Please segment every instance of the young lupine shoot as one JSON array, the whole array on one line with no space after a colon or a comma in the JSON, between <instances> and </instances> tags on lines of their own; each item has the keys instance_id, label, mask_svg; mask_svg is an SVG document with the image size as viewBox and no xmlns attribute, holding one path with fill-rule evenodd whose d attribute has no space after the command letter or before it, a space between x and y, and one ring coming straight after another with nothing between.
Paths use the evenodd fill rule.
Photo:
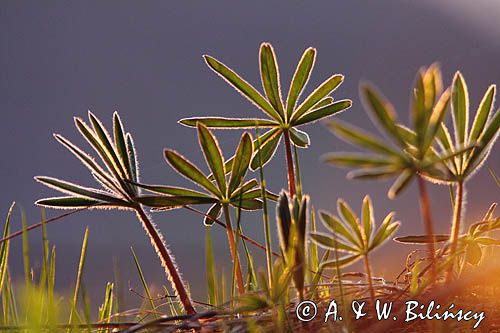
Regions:
<instances>
[{"instance_id":1,"label":"young lupine shoot","mask_svg":"<svg viewBox=\"0 0 500 333\"><path fill-rule=\"evenodd\" d=\"M279 196L276 215L281 249L284 259L286 265L292 269L292 277L300 301L304 300L304 283L307 266L306 245L307 218L308 214L307 210L308 196L304 196L299 200L295 195L290 201L286 192L282 191Z\"/></svg>"},{"instance_id":2,"label":"young lupine shoot","mask_svg":"<svg viewBox=\"0 0 500 333\"><path fill-rule=\"evenodd\" d=\"M73 209L77 208L104 209L110 208L131 210L135 212L152 243L164 267L165 271L187 314L196 313L186 288L174 260L165 243L164 238L144 210L141 204L133 199L139 195L139 188L134 184L139 182L139 171L136 152L131 133L125 133L119 115L115 112L113 118L113 140L103 125L93 114L88 112L92 128L79 118L75 118L75 123L78 130L98 155L101 162L105 168L88 154L61 135L55 134L55 138L81 161L86 166L101 188L99 189L86 187L50 177L35 177L36 180L67 195L62 197L48 198L39 200L35 203L41 206L60 209Z\"/></svg>"},{"instance_id":3,"label":"young lupine shoot","mask_svg":"<svg viewBox=\"0 0 500 333\"><path fill-rule=\"evenodd\" d=\"M489 234L500 229L500 217L494 217L494 211L497 205L495 202L490 207L482 220L471 225L470 226L467 233L458 236L456 253L462 253L459 257L461 260L461 268L463 269L464 265L467 264L474 266L479 265L483 257L484 247L489 246L500 246L500 239L492 238ZM427 236L413 235L412 236L396 237L395 241L408 244L425 244L429 242ZM436 242L446 242L450 239L450 235L436 235ZM449 251L452 243L447 243L444 247L444 251Z\"/></svg>"},{"instance_id":4,"label":"young lupine shoot","mask_svg":"<svg viewBox=\"0 0 500 333\"><path fill-rule=\"evenodd\" d=\"M286 161L288 172L288 182L289 192L292 197L296 193L294 164L292 154L292 145L305 149L310 143L308 134L298 129L298 127L320 120L345 110L351 106L351 100L342 100L334 102L330 94L343 82L344 76L339 74L332 75L320 85L299 104L299 98L309 78L315 62L316 52L314 48L306 49L299 62L292 80L286 101L283 101L278 66L275 53L270 43L263 43L260 48L260 74L265 97L256 89L223 63L208 55L203 56L207 65L217 74L258 108L266 114L268 119L207 117L187 118L178 121L184 125L194 127L200 122L211 128L233 129L238 128L264 128L268 129L261 137L261 162L264 166L273 156L282 137L285 142ZM250 165L253 171L259 167L258 155L256 151ZM227 161L226 171L229 171L233 158ZM256 141L253 148L257 148Z\"/></svg>"},{"instance_id":5,"label":"young lupine shoot","mask_svg":"<svg viewBox=\"0 0 500 333\"><path fill-rule=\"evenodd\" d=\"M331 121L328 125L334 134L347 142L367 150L370 153L332 153L325 155L324 159L327 163L356 169L348 173L348 177L358 179L375 179L393 177L398 177L389 190L388 196L393 199L410 184L413 178L417 178L420 192L420 204L425 230L429 239L433 239L434 232L429 200L425 183L422 177L426 177L446 181L454 181L445 164L455 156L468 151L472 147L465 145L456 150L450 149L437 153L433 145L449 105L450 93L448 89L442 92L442 84L441 73L436 64L429 67L420 69L416 76L411 95L410 114L412 130L398 123L394 107L379 93L370 84L362 84L360 88L360 94L367 112L380 131L395 144L392 144L352 126L338 122ZM432 262L434 262L435 252L434 242L428 242L428 249ZM431 270L432 278L436 281L436 272L433 264Z\"/></svg>"},{"instance_id":6,"label":"young lupine shoot","mask_svg":"<svg viewBox=\"0 0 500 333\"><path fill-rule=\"evenodd\" d=\"M345 201L339 199L337 203L338 216L333 215L323 211L319 212L321 221L324 225L332 234L328 234L319 232L312 232L311 235L312 240L325 249L332 251L339 251L347 254L344 257L334 260L327 261L321 264L326 268L333 268L346 266L352 264L357 261L363 259L368 282L371 301L375 303L375 292L373 287L371 266L369 259L369 254L382 245L393 236L399 227L400 223L393 221L394 213L389 213L378 228L376 226L371 199L367 194L363 201L361 219L357 216Z\"/></svg>"},{"instance_id":7,"label":"young lupine shoot","mask_svg":"<svg viewBox=\"0 0 500 333\"><path fill-rule=\"evenodd\" d=\"M218 141L205 125L198 122L197 126L199 143L207 164L215 180L213 181L191 162L175 151L170 149L165 149L164 154L166 160L174 170L206 191L202 192L183 188L157 185L136 184L147 190L158 194L138 197L134 200L158 210L178 208L189 205L206 204L211 205L206 214L204 221L205 225L212 225L223 211L226 223L226 228L231 254L236 271L237 286L240 294L245 292L242 274L229 210L229 206L245 210L257 210L262 207L261 194L261 189L256 179L243 181L248 170L253 153L252 139L250 133L243 133L235 153L234 163L232 163L228 180L226 176L227 172L225 160L219 147ZM277 196L269 192L266 197L276 200Z\"/></svg>"},{"instance_id":8,"label":"young lupine shoot","mask_svg":"<svg viewBox=\"0 0 500 333\"><path fill-rule=\"evenodd\" d=\"M437 132L437 140L441 151L459 152L464 147L473 147L473 149L466 151L462 154L452 154L452 158L445 160L455 186L455 194L452 225L450 239L450 255L454 256L457 249L458 240L461 230L461 224L464 214L464 206L466 194L465 183L481 168L488 156L497 138L500 125L500 109L493 113L496 86L492 85L487 89L477 109L472 126L468 126L471 115L467 85L461 73L457 72L454 77L452 84L452 94L451 101L454 141L446 125L442 123ZM453 262L449 269L447 279L451 279L453 268Z\"/></svg>"}]
</instances>

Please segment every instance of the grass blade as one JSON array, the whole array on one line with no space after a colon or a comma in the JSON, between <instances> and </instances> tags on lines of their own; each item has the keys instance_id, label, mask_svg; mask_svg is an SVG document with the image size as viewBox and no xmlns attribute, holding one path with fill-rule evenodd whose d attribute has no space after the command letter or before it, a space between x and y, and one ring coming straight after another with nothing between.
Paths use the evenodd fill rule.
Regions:
<instances>
[{"instance_id":1,"label":"grass blade","mask_svg":"<svg viewBox=\"0 0 500 333\"><path fill-rule=\"evenodd\" d=\"M132 247L131 246L131 250L135 265L137 270L146 295L146 297L149 302L154 317L157 318L156 306L155 305L148 286L146 281L142 270L136 255Z\"/></svg>"},{"instance_id":2,"label":"grass blade","mask_svg":"<svg viewBox=\"0 0 500 333\"><path fill-rule=\"evenodd\" d=\"M82 276L85 262L87 246L88 238L88 226L85 232L83 241L81 249L81 254L79 263L78 268L77 275L74 292L73 297L71 303L71 307L69 319L68 324L71 325L74 323L74 319L77 315L77 307L79 295L80 293ZM67 332L72 332L71 327Z\"/></svg>"}]
</instances>

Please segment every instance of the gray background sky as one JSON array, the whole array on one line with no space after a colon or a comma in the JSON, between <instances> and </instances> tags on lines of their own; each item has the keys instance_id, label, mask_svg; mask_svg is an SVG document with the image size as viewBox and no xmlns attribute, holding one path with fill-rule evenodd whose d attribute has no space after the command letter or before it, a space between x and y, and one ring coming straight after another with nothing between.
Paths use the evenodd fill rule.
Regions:
<instances>
[{"instance_id":1,"label":"gray background sky","mask_svg":"<svg viewBox=\"0 0 500 333\"><path fill-rule=\"evenodd\" d=\"M175 124L181 117L202 115L243 116L260 115L258 111L209 70L200 56L207 53L225 62L254 84L260 86L258 75L258 47L262 41L271 41L277 53L285 89L301 54L306 47L313 46L318 50L317 63L310 82L312 88L334 72L346 74L345 83L333 94L337 98L352 98L354 106L338 118L374 130L358 100L357 85L363 77L377 84L399 110L400 118L406 121L410 85L418 68L436 61L441 62L446 84L450 82L455 69L462 70L471 91L471 106L476 107L487 85L500 82L500 28L495 22L500 16L500 3L492 0L383 1L253 1L235 3L231 1L84 1L1 1L0 8L0 138L2 150L0 162L0 206L4 215L12 199L25 208L30 223L39 222L39 211L32 204L36 199L55 193L32 181L34 175L49 175L87 184L93 181L78 161L52 138L52 132L61 133L77 143L84 143L74 128L72 116L85 116L89 108L109 126L113 110L118 110L136 140L144 182L188 185L164 163L161 152L164 147L175 148L197 163L202 163L194 131ZM84 228L90 227L89 251L85 279L91 294L100 298L107 281L112 279L113 256L119 259L123 280L140 290L129 247L136 249L149 281L158 285L163 282L162 269L144 233L132 214L121 212L83 212L48 227L50 239L57 245L58 287L65 290L73 282ZM362 198L367 193L373 197L378 220L393 209L403 224L399 234L422 233L415 185L394 202L384 196L390 183L347 182L344 171L323 165L317 159L325 152L351 149L318 123L306 128L311 137L312 147L300 153L305 191L311 194L315 207L332 210L338 197L344 198L359 211ZM191 283L195 298L205 300L204 263L204 229L200 218L185 210L156 215L155 219L165 235L186 279ZM482 215L491 201L497 200L499 192L484 168L469 185L468 224ZM394 267L386 266L388 262L400 268L409 248L390 243L373 258L376 274L394 277ZM450 210L447 187L431 186L434 215L439 233L448 231ZM266 171L271 188L277 192L285 182L284 152L280 151ZM218 264L230 268L224 231L214 228ZM247 215L242 226L251 235L263 241L260 216ZM219 137L226 156L233 151L240 132L225 132ZM20 238L13 241L12 262L15 276L21 279ZM41 256L39 234L31 233L33 261ZM498 168L499 157L497 148L488 161L489 166ZM14 229L20 228L20 214L15 212ZM48 211L50 217L59 211Z\"/></svg>"}]
</instances>

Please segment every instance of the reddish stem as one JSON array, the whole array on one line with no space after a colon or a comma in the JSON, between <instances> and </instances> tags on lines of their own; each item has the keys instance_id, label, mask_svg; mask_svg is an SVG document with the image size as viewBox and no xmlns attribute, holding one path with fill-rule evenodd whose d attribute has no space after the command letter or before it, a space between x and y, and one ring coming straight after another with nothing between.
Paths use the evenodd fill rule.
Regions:
<instances>
[{"instance_id":1,"label":"reddish stem","mask_svg":"<svg viewBox=\"0 0 500 333\"><path fill-rule=\"evenodd\" d=\"M290 198L291 196L292 199L296 192L295 177L294 165L292 155L291 147L291 143L288 130L284 130L283 133L284 134L285 148L287 164L288 176L288 183Z\"/></svg>"},{"instance_id":2,"label":"reddish stem","mask_svg":"<svg viewBox=\"0 0 500 333\"><path fill-rule=\"evenodd\" d=\"M437 278L437 273L435 265L435 249L434 234L429 197L425 181L421 176L417 177L420 195L420 201L421 213L427 238L429 239L429 242L427 243L428 251L431 257L430 270L431 268L431 286L434 286Z\"/></svg>"}]
</instances>

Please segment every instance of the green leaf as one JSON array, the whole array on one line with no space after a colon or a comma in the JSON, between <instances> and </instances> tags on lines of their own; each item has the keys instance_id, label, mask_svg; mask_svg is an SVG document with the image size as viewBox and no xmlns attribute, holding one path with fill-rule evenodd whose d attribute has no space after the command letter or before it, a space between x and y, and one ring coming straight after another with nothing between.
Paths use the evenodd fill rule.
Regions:
<instances>
[{"instance_id":1,"label":"green leaf","mask_svg":"<svg viewBox=\"0 0 500 333\"><path fill-rule=\"evenodd\" d=\"M394 212L390 212L384 219L381 225L377 231L372 241L371 249L377 247L383 243L386 232L389 226L392 222L394 216Z\"/></svg>"},{"instance_id":2,"label":"green leaf","mask_svg":"<svg viewBox=\"0 0 500 333\"><path fill-rule=\"evenodd\" d=\"M478 265L482 257L482 251L479 245L475 243L470 243L467 247L466 254L465 254L467 262L472 265Z\"/></svg>"},{"instance_id":3,"label":"green leaf","mask_svg":"<svg viewBox=\"0 0 500 333\"><path fill-rule=\"evenodd\" d=\"M110 202L110 203L127 205L127 202L115 197L105 194L105 192L94 189L84 187L68 182L60 180L55 178L38 176L35 179L35 180L47 186L57 190L63 193L70 194L76 194L77 196L84 197L97 200L98 201Z\"/></svg>"},{"instance_id":4,"label":"green leaf","mask_svg":"<svg viewBox=\"0 0 500 333\"><path fill-rule=\"evenodd\" d=\"M384 179L392 177L398 174L402 171L402 167L397 165L393 166L380 167L367 169L361 169L350 171L347 175L347 179L361 179L365 180L367 179L371 180L380 179Z\"/></svg>"},{"instance_id":5,"label":"green leaf","mask_svg":"<svg viewBox=\"0 0 500 333\"><path fill-rule=\"evenodd\" d=\"M64 146L74 155L97 177L99 177L100 181L104 183L107 187L119 191L119 186L116 184L108 173L102 169L100 165L96 163L94 159L89 155L68 140L61 135L55 133L54 136L58 142L59 142Z\"/></svg>"},{"instance_id":6,"label":"green leaf","mask_svg":"<svg viewBox=\"0 0 500 333\"><path fill-rule=\"evenodd\" d=\"M168 195L179 196L186 196L203 197L201 196L210 197L208 195L194 190L177 187L170 186L156 185L149 185L145 184L133 183L135 185L145 189L151 192Z\"/></svg>"},{"instance_id":7,"label":"green leaf","mask_svg":"<svg viewBox=\"0 0 500 333\"><path fill-rule=\"evenodd\" d=\"M468 122L469 112L469 107L468 92L466 84L462 75L460 72L457 72L453 80L452 87L452 112L455 131L455 136L456 144L464 144L467 139Z\"/></svg>"},{"instance_id":8,"label":"green leaf","mask_svg":"<svg viewBox=\"0 0 500 333\"><path fill-rule=\"evenodd\" d=\"M349 252L352 253L356 253L360 252L356 249L346 244L339 240L335 240L331 235L329 235L322 233L317 232L315 233L310 233L310 236L313 241L322 247L329 250L335 250L336 247L339 251Z\"/></svg>"},{"instance_id":9,"label":"green leaf","mask_svg":"<svg viewBox=\"0 0 500 333\"><path fill-rule=\"evenodd\" d=\"M131 175L132 179L135 183L139 181L139 170L137 156L133 139L130 133L126 133L126 141L127 149L129 160L129 164L131 168Z\"/></svg>"},{"instance_id":10,"label":"green leaf","mask_svg":"<svg viewBox=\"0 0 500 333\"><path fill-rule=\"evenodd\" d=\"M291 140L295 146L302 148L306 148L310 145L310 141L309 136L308 134L304 132L292 127L289 131Z\"/></svg>"},{"instance_id":11,"label":"green leaf","mask_svg":"<svg viewBox=\"0 0 500 333\"><path fill-rule=\"evenodd\" d=\"M484 161L485 156L486 157L495 141L498 136L500 124L500 109L495 112L495 113L483 132L479 139L480 143L480 147L475 149L472 153L467 163L468 163L464 174L468 175L468 174L472 173L479 164L475 162L482 159Z\"/></svg>"},{"instance_id":12,"label":"green leaf","mask_svg":"<svg viewBox=\"0 0 500 333\"><path fill-rule=\"evenodd\" d=\"M89 111L88 115L93 127L96 134L100 142L100 145L105 152L109 157L112 162L114 167L121 178L127 178L128 175L122 164L117 156L113 146L112 146L110 137L108 133L101 122L93 113Z\"/></svg>"},{"instance_id":13,"label":"green leaf","mask_svg":"<svg viewBox=\"0 0 500 333\"><path fill-rule=\"evenodd\" d=\"M119 159L128 176L131 177L131 171L127 148L126 143L125 135L122 123L119 114L115 111L113 115L114 142L115 144L116 150L118 153Z\"/></svg>"},{"instance_id":14,"label":"green leaf","mask_svg":"<svg viewBox=\"0 0 500 333\"><path fill-rule=\"evenodd\" d=\"M353 102L349 100L341 100L328 105L324 106L320 108L314 109L306 113L299 118L293 121L292 124L295 126L303 125L305 124L314 122L328 117L332 115L337 113L342 112L350 108Z\"/></svg>"},{"instance_id":15,"label":"green leaf","mask_svg":"<svg viewBox=\"0 0 500 333\"><path fill-rule=\"evenodd\" d=\"M212 226L215 222L216 218L217 220L221 214L222 205L218 203L212 205L207 212L205 217L204 220L204 225L208 226Z\"/></svg>"},{"instance_id":16,"label":"green leaf","mask_svg":"<svg viewBox=\"0 0 500 333\"><path fill-rule=\"evenodd\" d=\"M374 116L377 123L384 129L387 134L395 140L395 142L404 147L405 143L401 137L396 127L396 114L392 105L379 93L374 88L367 84L361 86L360 90L366 109Z\"/></svg>"},{"instance_id":17,"label":"green leaf","mask_svg":"<svg viewBox=\"0 0 500 333\"><path fill-rule=\"evenodd\" d=\"M265 128L274 127L278 125L278 123L274 121L265 119L251 119L235 118L213 117L195 117L191 118L185 118L180 120L179 123L186 126L191 127L196 127L197 123L201 123L205 125L210 128L251 128L260 127Z\"/></svg>"},{"instance_id":18,"label":"green leaf","mask_svg":"<svg viewBox=\"0 0 500 333\"><path fill-rule=\"evenodd\" d=\"M392 199L396 198L411 182L414 176L415 175L413 171L409 169L406 169L400 174L389 190L388 195L389 198Z\"/></svg>"},{"instance_id":19,"label":"green leaf","mask_svg":"<svg viewBox=\"0 0 500 333\"><path fill-rule=\"evenodd\" d=\"M436 235L436 233L432 239L430 238L426 235L417 235L398 237L393 240L400 243L413 244L426 244L434 242L436 243L449 241L450 235Z\"/></svg>"},{"instance_id":20,"label":"green leaf","mask_svg":"<svg viewBox=\"0 0 500 333\"><path fill-rule=\"evenodd\" d=\"M164 155L168 163L179 173L196 184L206 189L210 192L216 195L220 195L219 190L215 186L197 167L181 155L174 151L169 149L164 149Z\"/></svg>"},{"instance_id":21,"label":"green leaf","mask_svg":"<svg viewBox=\"0 0 500 333\"><path fill-rule=\"evenodd\" d=\"M281 95L279 73L278 65L276 60L276 56L273 47L268 43L263 43L260 48L260 67L262 83L265 93L274 109L278 111L283 120L285 119L282 100Z\"/></svg>"},{"instance_id":22,"label":"green leaf","mask_svg":"<svg viewBox=\"0 0 500 333\"><path fill-rule=\"evenodd\" d=\"M281 118L279 114L265 98L253 87L232 70L228 67L214 58L213 58L205 54L204 58L208 66L225 80L239 92L251 102L261 109L270 116L276 120L281 121Z\"/></svg>"},{"instance_id":23,"label":"green leaf","mask_svg":"<svg viewBox=\"0 0 500 333\"><path fill-rule=\"evenodd\" d=\"M214 176L219 188L220 193L225 194L226 190L226 182L224 166L224 159L220 148L218 143L216 139L206 126L198 122L197 128L199 143L204 155L206 161L211 171Z\"/></svg>"},{"instance_id":24,"label":"green leaf","mask_svg":"<svg viewBox=\"0 0 500 333\"><path fill-rule=\"evenodd\" d=\"M55 197L53 198L48 198L39 200L35 202L36 205L53 208L68 209L84 208L92 206L103 206L107 204L101 201L87 198L71 197Z\"/></svg>"},{"instance_id":25,"label":"green leaf","mask_svg":"<svg viewBox=\"0 0 500 333\"><path fill-rule=\"evenodd\" d=\"M346 239L350 243L358 247L361 245L357 241L354 237L351 231L350 231L334 216L323 211L320 211L320 218L324 225L332 232L343 238L336 237L342 241L342 238Z\"/></svg>"},{"instance_id":26,"label":"green leaf","mask_svg":"<svg viewBox=\"0 0 500 333\"><path fill-rule=\"evenodd\" d=\"M266 142L262 144L260 150L256 150L252 159L250 166L251 170L257 170L261 165L263 166L271 159L275 152L278 146L281 139L281 132L276 132L274 136Z\"/></svg>"},{"instance_id":27,"label":"green leaf","mask_svg":"<svg viewBox=\"0 0 500 333\"><path fill-rule=\"evenodd\" d=\"M496 85L491 85L486 92L478 108L472 127L469 139L469 143L473 143L476 139L480 137L483 131L489 115L493 108L495 97L496 89Z\"/></svg>"},{"instance_id":28,"label":"green leaf","mask_svg":"<svg viewBox=\"0 0 500 333\"><path fill-rule=\"evenodd\" d=\"M479 244L487 246L500 246L500 240L487 237L480 237L474 240Z\"/></svg>"},{"instance_id":29,"label":"green leaf","mask_svg":"<svg viewBox=\"0 0 500 333\"><path fill-rule=\"evenodd\" d=\"M240 140L239 144L234 156L235 161L232 165L230 179L229 181L228 194L232 195L233 193L242 182L245 175L248 170L251 159L253 155L253 148L252 139L249 133L244 133Z\"/></svg>"},{"instance_id":30,"label":"green leaf","mask_svg":"<svg viewBox=\"0 0 500 333\"><path fill-rule=\"evenodd\" d=\"M204 204L212 204L218 201L217 199L203 196L201 197L185 196L140 196L140 197L133 198L144 205L151 207L165 209L169 209L181 207L189 205Z\"/></svg>"},{"instance_id":31,"label":"green leaf","mask_svg":"<svg viewBox=\"0 0 500 333\"><path fill-rule=\"evenodd\" d=\"M441 96L438 101L435 105L426 127L425 137L423 141L422 152L426 152L429 147L431 146L435 139L437 133L446 114L448 107L450 99L450 93L448 88Z\"/></svg>"},{"instance_id":32,"label":"green leaf","mask_svg":"<svg viewBox=\"0 0 500 333\"><path fill-rule=\"evenodd\" d=\"M332 104L334 100L332 97L328 96L321 100L312 107L310 112L317 109L321 108L328 105Z\"/></svg>"},{"instance_id":33,"label":"green leaf","mask_svg":"<svg viewBox=\"0 0 500 333\"><path fill-rule=\"evenodd\" d=\"M245 199L241 200L237 198L231 201L231 204L236 208L240 208L244 210L258 210L262 208L262 201L257 199Z\"/></svg>"},{"instance_id":34,"label":"green leaf","mask_svg":"<svg viewBox=\"0 0 500 333\"><path fill-rule=\"evenodd\" d=\"M395 150L391 148L385 143L379 139L365 132L360 129L353 126L342 123L338 121L330 121L327 125L328 127L335 135L351 144L357 145L366 149L379 153L395 156L399 156L399 153Z\"/></svg>"},{"instance_id":35,"label":"green leaf","mask_svg":"<svg viewBox=\"0 0 500 333\"><path fill-rule=\"evenodd\" d=\"M301 58L297 67L291 83L290 88L287 99L287 103L286 107L288 120L292 115L292 113L301 94L304 88L308 81L313 67L315 62L316 50L313 48L306 49Z\"/></svg>"},{"instance_id":36,"label":"green leaf","mask_svg":"<svg viewBox=\"0 0 500 333\"><path fill-rule=\"evenodd\" d=\"M350 226L351 229L355 234L357 238L357 243L361 245L365 244L365 241L361 231L361 227L358 219L352 210L346 202L341 199L337 199L337 207L338 213L341 218L346 224Z\"/></svg>"},{"instance_id":37,"label":"green leaf","mask_svg":"<svg viewBox=\"0 0 500 333\"><path fill-rule=\"evenodd\" d=\"M333 75L325 81L308 96L294 112L292 116L292 122L298 119L305 113L310 110L317 103L334 91L344 80L344 76L339 74Z\"/></svg>"},{"instance_id":38,"label":"green leaf","mask_svg":"<svg viewBox=\"0 0 500 333\"><path fill-rule=\"evenodd\" d=\"M370 196L366 195L363 200L362 211L362 213L363 231L365 235L366 245L368 248L368 243L370 242L375 223L373 212L373 208Z\"/></svg>"},{"instance_id":39,"label":"green leaf","mask_svg":"<svg viewBox=\"0 0 500 333\"><path fill-rule=\"evenodd\" d=\"M321 265L322 268L337 268L337 267L341 268L349 265L352 264L361 258L361 255L357 254L359 255L352 255L340 258L338 259L340 260L331 260L323 262Z\"/></svg>"},{"instance_id":40,"label":"green leaf","mask_svg":"<svg viewBox=\"0 0 500 333\"><path fill-rule=\"evenodd\" d=\"M392 157L373 155L366 154L360 153L355 153L336 152L323 155L322 161L327 163L332 164L343 167L357 167L355 168L374 167L385 166L400 163L399 159Z\"/></svg>"}]
</instances>

